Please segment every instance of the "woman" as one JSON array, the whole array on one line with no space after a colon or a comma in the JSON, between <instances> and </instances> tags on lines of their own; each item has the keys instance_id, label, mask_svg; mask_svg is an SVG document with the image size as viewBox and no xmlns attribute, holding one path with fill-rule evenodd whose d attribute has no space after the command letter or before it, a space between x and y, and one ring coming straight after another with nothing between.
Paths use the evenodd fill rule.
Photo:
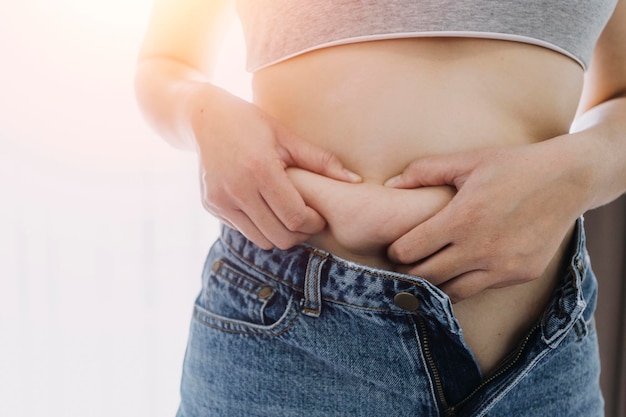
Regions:
<instances>
[{"instance_id":1,"label":"woman","mask_svg":"<svg viewBox=\"0 0 626 417\"><path fill-rule=\"evenodd\" d=\"M199 158L204 206L225 224L221 238L211 250L203 275L203 289L196 302L185 363L179 416L383 416L502 416L602 416L597 345L593 324L596 284L585 249L581 213L619 197L626 189L626 45L626 5L622 2L523 2L281 1L239 0L237 4L248 46L248 69L253 72L253 104L232 96L208 82L229 1L157 0L136 71L138 99L149 120L172 145L195 150Z\"/></svg>"}]
</instances>

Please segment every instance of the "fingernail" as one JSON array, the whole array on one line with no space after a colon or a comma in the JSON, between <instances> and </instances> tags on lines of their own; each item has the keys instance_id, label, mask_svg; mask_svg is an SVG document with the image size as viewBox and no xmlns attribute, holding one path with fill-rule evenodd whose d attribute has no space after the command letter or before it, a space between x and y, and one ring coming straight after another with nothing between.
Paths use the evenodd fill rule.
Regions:
<instances>
[{"instance_id":1,"label":"fingernail","mask_svg":"<svg viewBox=\"0 0 626 417\"><path fill-rule=\"evenodd\" d=\"M387 180L384 184L384 186L390 187L394 187L397 185L399 185L401 176L399 175L398 175Z\"/></svg>"},{"instance_id":2,"label":"fingernail","mask_svg":"<svg viewBox=\"0 0 626 417\"><path fill-rule=\"evenodd\" d=\"M350 180L350 181L355 182L361 182L362 180L361 176L349 170L344 168L343 170L344 172Z\"/></svg>"}]
</instances>

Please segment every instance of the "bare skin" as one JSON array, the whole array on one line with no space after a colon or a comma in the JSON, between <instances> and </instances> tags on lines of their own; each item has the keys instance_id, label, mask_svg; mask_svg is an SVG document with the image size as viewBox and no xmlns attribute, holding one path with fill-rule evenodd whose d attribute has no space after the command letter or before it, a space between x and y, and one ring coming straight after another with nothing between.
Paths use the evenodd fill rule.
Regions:
<instances>
[{"instance_id":1,"label":"bare skin","mask_svg":"<svg viewBox=\"0 0 626 417\"><path fill-rule=\"evenodd\" d=\"M137 71L137 96L147 118L172 145L197 151L204 207L212 214L240 231L259 246L287 248L304 241L360 263L397 270L423 277L449 294L466 339L485 375L491 372L541 314L561 272L573 222L581 213L611 201L626 191L626 71L626 3L621 1L597 44L589 71L585 74L576 62L554 51L521 43L482 39L424 38L357 43L308 53L258 71L253 79L254 101L250 104L209 83L218 47L218 33L232 0L156 0ZM293 166L307 171L286 171Z\"/></svg>"},{"instance_id":2,"label":"bare skin","mask_svg":"<svg viewBox=\"0 0 626 417\"><path fill-rule=\"evenodd\" d=\"M371 182L352 184L336 180L298 168L288 168L287 173L307 204L323 216L328 224L327 229L309 239L308 243L317 246L323 246L338 256L380 268L392 270L399 266L389 261L386 256L387 247L409 230L431 217L448 203L454 194L454 189L448 186L436 187L425 187L407 190L390 188Z\"/></svg>"},{"instance_id":3,"label":"bare skin","mask_svg":"<svg viewBox=\"0 0 626 417\"><path fill-rule=\"evenodd\" d=\"M575 62L551 51L518 43L461 39L421 39L363 43L318 51L260 71L254 78L255 103L294 133L323 148L331 150L344 164L363 178L362 185L333 180L304 170L288 169L288 175L308 205L322 215L328 223L326 229L312 236L308 243L361 264L409 273L413 266L391 261L385 250L398 239L445 208L456 191L453 187L424 187L401 189L383 186L386 180L402 172L412 161L424 156L445 155L455 152L517 146L538 143L567 132L576 110L577 97L582 87L582 70ZM484 373L490 373L540 316L561 272L560 268L574 216L558 236L552 237L556 247L538 275L526 284L487 290L454 305L455 313L463 328L466 340ZM430 274L415 274L429 279Z\"/></svg>"},{"instance_id":4,"label":"bare skin","mask_svg":"<svg viewBox=\"0 0 626 417\"><path fill-rule=\"evenodd\" d=\"M406 273L410 272L406 266L391 261L386 255L388 246L409 230L428 219L447 205L456 192L450 187L424 187L413 189L397 189L370 182L351 184L335 180L299 168L287 168L287 174L308 204L325 218L328 224L326 229L309 239L308 243L326 250L342 258L374 267ZM566 238L541 279L533 281L523 286L511 286L499 289L487 290L472 298L454 305L454 311L464 331L464 336L483 372L487 374L495 368L500 359L506 355L524 335L546 305L553 287L551 283L563 269L559 263L568 246ZM485 315L485 311L491 311L495 314Z\"/></svg>"},{"instance_id":5,"label":"bare skin","mask_svg":"<svg viewBox=\"0 0 626 417\"><path fill-rule=\"evenodd\" d=\"M287 168L288 175L307 203L324 217L328 224L327 229L311 238L308 243L323 248L340 257L371 266L388 270L407 272L407 267L390 261L386 256L387 247L409 230L436 214L451 200L455 193L452 187L424 187L412 189L397 189L370 182L352 184L335 180L299 168ZM526 284L524 288L513 286L485 291L469 300L455 304L454 309L464 331L466 341L471 348L484 373L489 373L497 365L498 359L506 354L524 334L548 301L552 288L550 281L563 269L559 263L562 253L567 250L568 236L549 266L542 279ZM485 310L497 313L489 316L484 315Z\"/></svg>"}]
</instances>

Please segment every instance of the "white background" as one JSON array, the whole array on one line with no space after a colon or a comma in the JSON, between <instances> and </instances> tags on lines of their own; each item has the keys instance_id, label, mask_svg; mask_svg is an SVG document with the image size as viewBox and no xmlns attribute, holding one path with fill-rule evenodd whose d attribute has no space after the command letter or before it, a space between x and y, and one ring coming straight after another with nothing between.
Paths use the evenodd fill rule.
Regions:
<instances>
[{"instance_id":1,"label":"white background","mask_svg":"<svg viewBox=\"0 0 626 417\"><path fill-rule=\"evenodd\" d=\"M135 59L151 8L149 0L0 0L0 417L149 417L174 416L178 402L178 387L193 299L198 291L203 260L219 226L200 206L195 155L170 148L151 131L141 118L135 102L132 83ZM233 35L224 49L216 82L242 97L248 97L248 77L243 71L241 39Z\"/></svg>"}]
</instances>

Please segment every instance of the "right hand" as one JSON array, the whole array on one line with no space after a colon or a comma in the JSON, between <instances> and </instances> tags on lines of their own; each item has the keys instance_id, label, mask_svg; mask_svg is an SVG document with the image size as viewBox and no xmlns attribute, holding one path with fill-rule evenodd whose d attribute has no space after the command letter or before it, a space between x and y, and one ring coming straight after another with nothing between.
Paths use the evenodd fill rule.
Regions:
<instances>
[{"instance_id":1,"label":"right hand","mask_svg":"<svg viewBox=\"0 0 626 417\"><path fill-rule=\"evenodd\" d=\"M361 182L359 176L347 170L335 155L309 143L291 132L257 107L216 88L203 106L197 107L192 118L192 127L199 159L203 207L226 224L240 231L250 240L263 249L279 248L287 249L306 240L313 234L320 232L327 224L322 216L306 204L286 174L286 167L299 167L335 179L348 182Z\"/></svg>"}]
</instances>

